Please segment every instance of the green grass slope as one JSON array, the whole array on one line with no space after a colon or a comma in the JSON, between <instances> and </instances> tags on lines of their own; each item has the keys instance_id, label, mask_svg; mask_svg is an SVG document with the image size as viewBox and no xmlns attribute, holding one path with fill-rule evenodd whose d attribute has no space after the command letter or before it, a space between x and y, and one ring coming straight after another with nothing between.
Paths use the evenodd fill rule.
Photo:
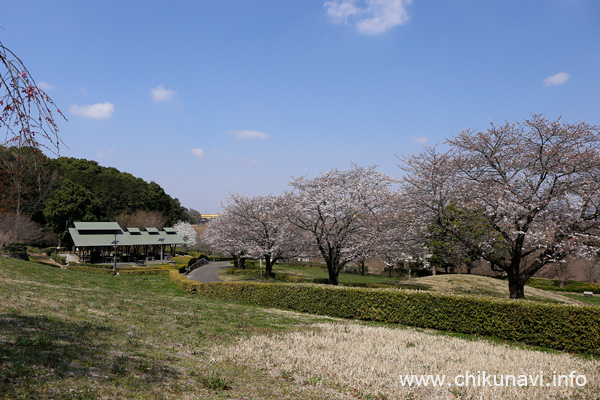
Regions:
<instances>
[{"instance_id":1,"label":"green grass slope","mask_svg":"<svg viewBox=\"0 0 600 400\"><path fill-rule=\"evenodd\" d=\"M115 398L121 399L192 398L220 399L224 396L262 398L318 399L324 397L319 392L299 394L293 383L275 379L262 371L232 364L212 362L209 353L214 346L231 343L239 338L259 333L267 334L297 329L322 318L265 310L255 307L223 303L189 295L183 292L164 276L106 276L67 270L0 257L0 399L82 399Z\"/></svg>"}]
</instances>

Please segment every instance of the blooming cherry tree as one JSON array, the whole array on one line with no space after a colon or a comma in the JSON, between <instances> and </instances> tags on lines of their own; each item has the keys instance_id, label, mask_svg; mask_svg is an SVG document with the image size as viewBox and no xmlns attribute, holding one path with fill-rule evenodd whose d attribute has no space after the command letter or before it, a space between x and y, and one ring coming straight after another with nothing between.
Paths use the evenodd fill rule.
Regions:
<instances>
[{"instance_id":1,"label":"blooming cherry tree","mask_svg":"<svg viewBox=\"0 0 600 400\"><path fill-rule=\"evenodd\" d=\"M184 241L186 247L190 247L195 245L197 241L197 233L193 226L189 222L183 221L178 221L173 227L177 233Z\"/></svg>"},{"instance_id":2,"label":"blooming cherry tree","mask_svg":"<svg viewBox=\"0 0 600 400\"><path fill-rule=\"evenodd\" d=\"M238 238L244 243L250 256L265 259L265 275L271 278L273 265L276 261L298 255L303 247L302 238L304 232L299 232L297 228L289 222L288 218L290 207L291 196L287 194L276 196L271 195L251 197L238 194L232 194L225 211L232 216L236 225Z\"/></svg>"},{"instance_id":3,"label":"blooming cherry tree","mask_svg":"<svg viewBox=\"0 0 600 400\"><path fill-rule=\"evenodd\" d=\"M58 136L58 129L54 117L54 113L63 116L61 112L54 104L48 95L38 87L20 58L0 42L0 129L5 129L5 139L3 145L19 147L23 146L35 148L42 146L51 150L58 150L61 141Z\"/></svg>"},{"instance_id":4,"label":"blooming cherry tree","mask_svg":"<svg viewBox=\"0 0 600 400\"><path fill-rule=\"evenodd\" d=\"M289 218L292 224L309 234L314 245L327 264L330 284L337 285L340 270L351 261L358 258L365 249L361 243L366 236L365 228L369 226L370 222L384 207L394 181L391 177L376 171L375 166L367 167L354 165L348 170L334 169L310 179L303 177L296 178L289 184L294 188L295 196L293 203L294 209Z\"/></svg>"},{"instance_id":5,"label":"blooming cherry tree","mask_svg":"<svg viewBox=\"0 0 600 400\"><path fill-rule=\"evenodd\" d=\"M234 261L235 268L244 268L245 259L248 255L248 247L243 238L238 231L238 224L234 216L226 210L217 218L211 219L208 223L207 228L203 235L205 243L209 245L214 251L231 255Z\"/></svg>"},{"instance_id":6,"label":"blooming cherry tree","mask_svg":"<svg viewBox=\"0 0 600 400\"><path fill-rule=\"evenodd\" d=\"M426 151L420 155L405 159L403 167L408 172L404 185L412 200L415 210L434 220L484 259L505 271L508 277L510 298L523 298L526 281L546 264L563 260L569 255L590 256L599 238L600 194L600 136L598 127L584 123L567 124L557 120L551 121L537 114L521 123L506 123L501 126L492 126L486 131L479 132L467 130L448 141L452 149L446 153ZM458 207L448 207L453 201Z\"/></svg>"},{"instance_id":7,"label":"blooming cherry tree","mask_svg":"<svg viewBox=\"0 0 600 400\"><path fill-rule=\"evenodd\" d=\"M62 142L58 135L58 126L55 120L55 114L65 117L55 105L49 96L41 89L37 85L22 61L0 41L0 130L4 130L4 139L0 145L11 149L13 156L10 160L1 160L0 168L9 178L17 199L14 211L19 216L22 211L22 199L25 189L25 182L31 161L36 171L41 172L41 163L45 158L39 148L44 148L56 154ZM22 149L31 149L32 158L24 156ZM42 193L41 185L38 185L40 194Z\"/></svg>"}]
</instances>

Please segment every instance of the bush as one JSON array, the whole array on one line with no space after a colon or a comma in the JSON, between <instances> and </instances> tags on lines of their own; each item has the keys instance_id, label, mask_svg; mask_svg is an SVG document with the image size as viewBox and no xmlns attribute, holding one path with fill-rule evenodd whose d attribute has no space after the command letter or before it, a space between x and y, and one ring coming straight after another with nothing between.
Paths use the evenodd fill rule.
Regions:
<instances>
[{"instance_id":1,"label":"bush","mask_svg":"<svg viewBox=\"0 0 600 400\"><path fill-rule=\"evenodd\" d=\"M66 263L66 258L58 255L56 253L52 253L51 258L58 263L62 265L65 265Z\"/></svg>"},{"instance_id":2,"label":"bush","mask_svg":"<svg viewBox=\"0 0 600 400\"><path fill-rule=\"evenodd\" d=\"M168 265L152 267L126 267L118 268L117 271L119 275L147 275L168 274L172 267ZM111 266L105 266L101 265L97 266L75 265L70 264L66 269L96 274L115 275L116 273Z\"/></svg>"},{"instance_id":3,"label":"bush","mask_svg":"<svg viewBox=\"0 0 600 400\"><path fill-rule=\"evenodd\" d=\"M189 267L198 261L198 257L193 257L189 259L187 263L187 267Z\"/></svg>"},{"instance_id":4,"label":"bush","mask_svg":"<svg viewBox=\"0 0 600 400\"><path fill-rule=\"evenodd\" d=\"M557 305L523 300L496 299L473 296L445 295L436 293L395 289L370 289L308 284L258 283L253 282L201 283L190 280L172 270L169 277L185 291L228 301L237 301L269 307L274 307L335 317L396 323L425 328L496 337L554 349L600 355L600 323L600 308L592 306Z\"/></svg>"},{"instance_id":5,"label":"bush","mask_svg":"<svg viewBox=\"0 0 600 400\"><path fill-rule=\"evenodd\" d=\"M91 267L79 265L70 265L66 268L70 270L96 274L115 275L115 271L111 270L113 269L99 268Z\"/></svg>"}]
</instances>

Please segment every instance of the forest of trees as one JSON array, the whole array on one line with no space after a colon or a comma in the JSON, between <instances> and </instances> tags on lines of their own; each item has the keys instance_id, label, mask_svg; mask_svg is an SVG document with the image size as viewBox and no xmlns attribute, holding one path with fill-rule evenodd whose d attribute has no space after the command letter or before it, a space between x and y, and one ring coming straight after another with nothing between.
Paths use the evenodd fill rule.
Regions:
<instances>
[{"instance_id":1,"label":"forest of trees","mask_svg":"<svg viewBox=\"0 0 600 400\"><path fill-rule=\"evenodd\" d=\"M133 226L174 224L178 221L187 219L186 212L177 199L171 197L155 182L147 182L128 173L121 172L114 168L101 167L96 161L63 157L51 159L33 153L30 148L0 147L0 219L12 218L12 229L3 232L3 243L16 241L21 242L40 242L56 240L55 234L62 239L69 239L65 235L66 229L75 221L117 221ZM22 225L30 227L26 236L17 233ZM32 235L31 227L36 226L36 234ZM52 235L41 235L38 231L45 231Z\"/></svg>"}]
</instances>

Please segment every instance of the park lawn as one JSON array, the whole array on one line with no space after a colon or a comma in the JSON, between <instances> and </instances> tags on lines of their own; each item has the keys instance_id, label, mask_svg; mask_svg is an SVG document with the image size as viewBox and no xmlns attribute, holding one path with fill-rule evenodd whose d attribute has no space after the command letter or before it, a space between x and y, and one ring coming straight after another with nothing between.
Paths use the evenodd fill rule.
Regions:
<instances>
[{"instance_id":1,"label":"park lawn","mask_svg":"<svg viewBox=\"0 0 600 400\"><path fill-rule=\"evenodd\" d=\"M546 376L553 370L566 374L573 368L588 377L590 384L584 388L570 388L567 395L600 396L600 362L554 351L546 352L534 351L519 345L504 345L473 337L465 339L423 330L392 325L360 323L218 301L184 293L164 276L111 276L72 271L0 257L0 399L158 399L361 399L432 398L432 392L388 385L398 374L432 370L439 359L444 361L441 372L473 370L491 365L500 373L515 373L514 364L529 359L527 372L536 373L543 364ZM494 391L498 398L555 398L557 392L512 390ZM491 393L451 388L435 391L436 398L477 398ZM374 365L383 380L371 376ZM389 359L391 349L397 352L396 359ZM306 343L296 349L297 339ZM373 385L365 386L365 376ZM298 359L287 356L291 351Z\"/></svg>"},{"instance_id":2,"label":"park lawn","mask_svg":"<svg viewBox=\"0 0 600 400\"><path fill-rule=\"evenodd\" d=\"M302 278L303 281L312 283L315 279L319 280L328 279L328 271L326 267L314 266L307 266L300 264L277 263L273 267L273 272L276 273L292 275ZM364 284L399 285L407 282L397 277L389 277L385 275L371 274L362 275L358 273L341 271L339 275L339 284L344 285L359 283ZM227 271L222 271L219 277L226 281L241 280L256 280L258 270L254 269L240 270L239 275L237 274L232 277ZM244 272L247 272L247 276Z\"/></svg>"},{"instance_id":3,"label":"park lawn","mask_svg":"<svg viewBox=\"0 0 600 400\"><path fill-rule=\"evenodd\" d=\"M358 273L340 271L339 279L340 285L351 285L364 284L386 285L404 288L433 291L445 294L460 294L479 295L500 298L509 298L508 281L478 275L462 274L448 274L408 279L384 275L370 274L362 275ZM286 274L300 277L306 282L312 282L316 279L328 279L328 272L326 268L315 266L306 266L299 264L283 264L276 264L273 268L274 273ZM578 299L565 297L562 293L547 291L527 286L525 290L527 300L569 304L584 304ZM248 270L237 270L235 275L229 274L224 271L220 273L220 278L226 281L264 280L255 275L259 271L250 269ZM249 276L245 273L254 275Z\"/></svg>"},{"instance_id":4,"label":"park lawn","mask_svg":"<svg viewBox=\"0 0 600 400\"><path fill-rule=\"evenodd\" d=\"M312 388L301 395L292 383L274 378L259 370L228 362L212 362L209 355L214 345L226 345L241 337L257 334L269 334L304 328L324 318L279 311L271 311L252 306L224 303L186 294L163 276L121 276L99 275L61 269L0 257L0 399L47 399L66 398L85 399L108 398L130 399L183 398L288 398L293 399L322 398L319 387Z\"/></svg>"},{"instance_id":5,"label":"park lawn","mask_svg":"<svg viewBox=\"0 0 600 400\"><path fill-rule=\"evenodd\" d=\"M586 304L600 306L600 296L597 295L593 296L585 296L577 294L564 293L563 295L570 298L581 302Z\"/></svg>"}]
</instances>

